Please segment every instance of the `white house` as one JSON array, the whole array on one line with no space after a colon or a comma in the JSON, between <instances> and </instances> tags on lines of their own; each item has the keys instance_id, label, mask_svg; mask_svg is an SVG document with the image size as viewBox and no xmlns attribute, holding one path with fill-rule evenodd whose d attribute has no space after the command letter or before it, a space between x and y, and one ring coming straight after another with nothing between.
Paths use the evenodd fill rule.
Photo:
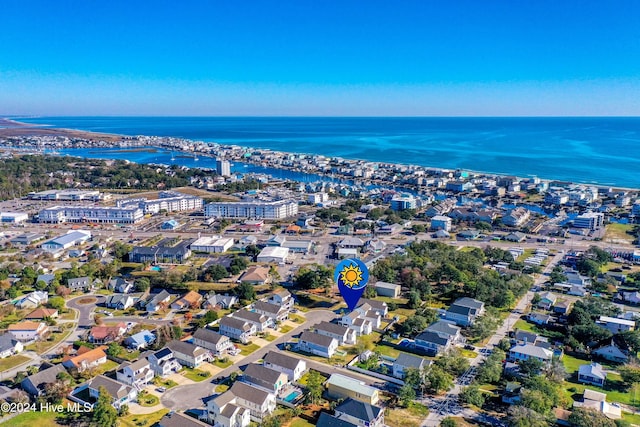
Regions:
<instances>
[{"instance_id":1,"label":"white house","mask_svg":"<svg viewBox=\"0 0 640 427\"><path fill-rule=\"evenodd\" d=\"M249 342L250 337L257 333L257 328L254 324L242 319L229 316L224 316L219 323L219 332L220 334L239 341L243 343Z\"/></svg>"},{"instance_id":2,"label":"white house","mask_svg":"<svg viewBox=\"0 0 640 427\"><path fill-rule=\"evenodd\" d=\"M22 321L8 326L8 331L16 340L26 343L42 339L46 336L49 331L48 327L45 322Z\"/></svg>"},{"instance_id":3,"label":"white house","mask_svg":"<svg viewBox=\"0 0 640 427\"><path fill-rule=\"evenodd\" d=\"M337 349L338 345L338 341L334 338L314 332L308 331L304 331L301 335L298 344L298 350L328 358L331 358Z\"/></svg>"},{"instance_id":4,"label":"white house","mask_svg":"<svg viewBox=\"0 0 640 427\"><path fill-rule=\"evenodd\" d=\"M165 377L181 370L183 368L175 358L171 349L166 347L148 356L148 360L151 368L155 374L161 377Z\"/></svg>"},{"instance_id":5,"label":"white house","mask_svg":"<svg viewBox=\"0 0 640 427\"><path fill-rule=\"evenodd\" d=\"M605 316L600 316L600 317L597 323L601 326L609 330L614 334L629 331L633 331L635 328L635 321L617 318Z\"/></svg>"},{"instance_id":6,"label":"white house","mask_svg":"<svg viewBox=\"0 0 640 427\"><path fill-rule=\"evenodd\" d=\"M210 352L198 346L182 341L175 340L167 343L167 347L171 349L177 361L186 366L196 368L204 362L210 360L211 356Z\"/></svg>"},{"instance_id":7,"label":"white house","mask_svg":"<svg viewBox=\"0 0 640 427\"><path fill-rule=\"evenodd\" d=\"M252 421L260 423L276 409L276 399L274 394L265 391L257 387L241 382L235 382L228 391L210 400L207 404L207 410L210 422L215 424L225 425L221 415L226 415L235 414L240 416L235 416L237 424L233 424L228 427L244 426L249 424L244 424L246 415L240 415L236 409L237 407L249 410L249 415Z\"/></svg>"},{"instance_id":8,"label":"white house","mask_svg":"<svg viewBox=\"0 0 640 427\"><path fill-rule=\"evenodd\" d=\"M213 355L218 356L225 354L233 345L228 337L206 328L199 328L193 335L193 342L194 344L210 351Z\"/></svg>"},{"instance_id":9,"label":"white house","mask_svg":"<svg viewBox=\"0 0 640 427\"><path fill-rule=\"evenodd\" d=\"M578 374L578 382L587 384L591 384L596 386L603 387L606 380L606 374L603 369L602 365L594 362L594 363L582 365L579 367Z\"/></svg>"},{"instance_id":10,"label":"white house","mask_svg":"<svg viewBox=\"0 0 640 427\"><path fill-rule=\"evenodd\" d=\"M284 373L288 376L288 380L292 382L298 380L307 370L306 362L304 360L293 357L286 354L274 351L271 351L264 357L263 362L264 366Z\"/></svg>"},{"instance_id":11,"label":"white house","mask_svg":"<svg viewBox=\"0 0 640 427\"><path fill-rule=\"evenodd\" d=\"M154 379L154 372L151 368L150 364L147 359L141 359L132 363L125 362L116 372L116 377L118 381L132 386L138 390L142 389Z\"/></svg>"},{"instance_id":12,"label":"white house","mask_svg":"<svg viewBox=\"0 0 640 427\"><path fill-rule=\"evenodd\" d=\"M514 346L509 352L509 360L513 362L525 361L531 358L537 359L546 364L552 360L553 356L553 352L550 350L527 343L528 344Z\"/></svg>"},{"instance_id":13,"label":"white house","mask_svg":"<svg viewBox=\"0 0 640 427\"><path fill-rule=\"evenodd\" d=\"M21 352L24 348L23 344L18 340L10 333L5 333L0 336L0 359L8 357Z\"/></svg>"},{"instance_id":14,"label":"white house","mask_svg":"<svg viewBox=\"0 0 640 427\"><path fill-rule=\"evenodd\" d=\"M112 400L112 405L117 409L124 405L128 404L135 401L137 397L138 391L133 387L107 377L103 375L100 375L88 381L89 394L92 398L97 399L99 395L99 390L102 388L106 389Z\"/></svg>"},{"instance_id":15,"label":"white house","mask_svg":"<svg viewBox=\"0 0 640 427\"><path fill-rule=\"evenodd\" d=\"M351 329L347 327L325 321L324 321L314 326L315 332L319 334L334 338L338 341L338 345L349 344L355 344L355 335Z\"/></svg>"},{"instance_id":16,"label":"white house","mask_svg":"<svg viewBox=\"0 0 640 427\"><path fill-rule=\"evenodd\" d=\"M414 368L422 371L432 363L428 361L421 357L416 356L406 353L400 353L396 359L393 364L393 376L397 378L404 378L405 373L407 369Z\"/></svg>"}]
</instances>

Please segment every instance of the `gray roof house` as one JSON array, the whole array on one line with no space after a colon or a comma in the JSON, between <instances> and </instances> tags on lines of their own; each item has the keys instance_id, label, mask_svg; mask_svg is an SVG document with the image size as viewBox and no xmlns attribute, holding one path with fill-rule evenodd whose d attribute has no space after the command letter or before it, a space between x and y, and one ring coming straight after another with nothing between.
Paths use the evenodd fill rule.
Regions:
<instances>
[{"instance_id":1,"label":"gray roof house","mask_svg":"<svg viewBox=\"0 0 640 427\"><path fill-rule=\"evenodd\" d=\"M338 341L332 337L309 331L304 331L301 335L298 344L298 349L305 352L329 358L333 356L338 346Z\"/></svg>"},{"instance_id":2,"label":"gray roof house","mask_svg":"<svg viewBox=\"0 0 640 427\"><path fill-rule=\"evenodd\" d=\"M246 368L243 374L243 381L277 395L282 388L288 383L288 376L282 372L261 365L253 364L249 364Z\"/></svg>"},{"instance_id":3,"label":"gray roof house","mask_svg":"<svg viewBox=\"0 0 640 427\"><path fill-rule=\"evenodd\" d=\"M199 328L193 335L193 343L212 352L215 356L224 354L227 350L233 346L228 336L226 336L212 330L205 328Z\"/></svg>"},{"instance_id":4,"label":"gray roof house","mask_svg":"<svg viewBox=\"0 0 640 427\"><path fill-rule=\"evenodd\" d=\"M420 371L429 366L431 362L424 359L424 358L413 355L406 353L400 353L396 359L393 364L393 376L397 378L404 378L406 370L410 368L414 368L420 370Z\"/></svg>"},{"instance_id":5,"label":"gray roof house","mask_svg":"<svg viewBox=\"0 0 640 427\"><path fill-rule=\"evenodd\" d=\"M428 355L433 356L447 351L452 346L453 342L450 336L442 335L432 331L425 330L416 337L414 341L416 349L421 351Z\"/></svg>"},{"instance_id":6,"label":"gray roof house","mask_svg":"<svg viewBox=\"0 0 640 427\"><path fill-rule=\"evenodd\" d=\"M384 410L380 407L376 406L350 398L349 398L335 408L335 417L339 419L356 425L374 427L381 427L385 425L384 420Z\"/></svg>"},{"instance_id":7,"label":"gray roof house","mask_svg":"<svg viewBox=\"0 0 640 427\"><path fill-rule=\"evenodd\" d=\"M44 385L51 383L55 383L58 381L57 377L59 373L66 372L66 369L61 364L57 364L43 370L27 377L21 382L21 388L33 397L39 397L44 391Z\"/></svg>"},{"instance_id":8,"label":"gray roof house","mask_svg":"<svg viewBox=\"0 0 640 427\"><path fill-rule=\"evenodd\" d=\"M270 351L263 359L264 366L287 374L289 381L296 381L307 371L306 361L280 352Z\"/></svg>"},{"instance_id":9,"label":"gray roof house","mask_svg":"<svg viewBox=\"0 0 640 427\"><path fill-rule=\"evenodd\" d=\"M455 322L457 325L465 327L471 325L477 317L484 313L484 303L480 301L467 297L463 297L454 302L445 313L445 319Z\"/></svg>"},{"instance_id":10,"label":"gray roof house","mask_svg":"<svg viewBox=\"0 0 640 427\"><path fill-rule=\"evenodd\" d=\"M578 374L578 382L587 384L591 384L596 386L603 387L606 379L606 371L605 373L601 364L593 362L595 363L582 365L579 367Z\"/></svg>"},{"instance_id":11,"label":"gray roof house","mask_svg":"<svg viewBox=\"0 0 640 427\"><path fill-rule=\"evenodd\" d=\"M67 287L73 291L84 290L85 290L89 289L92 283L92 281L89 277L85 276L86 277L82 277L70 279L67 280Z\"/></svg>"}]
</instances>

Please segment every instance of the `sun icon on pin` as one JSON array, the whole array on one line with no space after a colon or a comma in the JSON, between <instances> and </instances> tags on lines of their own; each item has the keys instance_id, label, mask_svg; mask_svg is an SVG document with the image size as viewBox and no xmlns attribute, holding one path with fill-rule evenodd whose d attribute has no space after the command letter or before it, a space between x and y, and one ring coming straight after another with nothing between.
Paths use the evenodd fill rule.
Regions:
<instances>
[{"instance_id":1,"label":"sun icon on pin","mask_svg":"<svg viewBox=\"0 0 640 427\"><path fill-rule=\"evenodd\" d=\"M358 286L363 279L362 275L363 273L357 265L352 264L344 267L340 273L340 278L344 285L350 288L354 288L354 287Z\"/></svg>"}]
</instances>

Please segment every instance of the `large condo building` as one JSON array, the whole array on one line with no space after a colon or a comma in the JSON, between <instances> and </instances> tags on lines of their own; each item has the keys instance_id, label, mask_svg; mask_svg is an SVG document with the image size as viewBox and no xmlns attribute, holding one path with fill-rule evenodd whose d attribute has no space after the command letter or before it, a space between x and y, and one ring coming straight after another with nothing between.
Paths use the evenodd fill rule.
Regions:
<instances>
[{"instance_id":1,"label":"large condo building","mask_svg":"<svg viewBox=\"0 0 640 427\"><path fill-rule=\"evenodd\" d=\"M202 209L204 203L202 198L172 191L159 192L159 198L151 200L144 198L123 199L116 202L118 207L126 207L135 206L141 208L145 214L157 214L162 211L169 212L175 212L197 210Z\"/></svg>"},{"instance_id":2,"label":"large condo building","mask_svg":"<svg viewBox=\"0 0 640 427\"><path fill-rule=\"evenodd\" d=\"M136 223L143 219L143 210L136 206L124 207L102 207L80 206L55 206L43 209L39 213L39 223L46 223L85 222L112 223Z\"/></svg>"},{"instance_id":3,"label":"large condo building","mask_svg":"<svg viewBox=\"0 0 640 427\"><path fill-rule=\"evenodd\" d=\"M230 162L226 160L221 159L217 159L216 162L216 171L218 175L223 176L231 176Z\"/></svg>"},{"instance_id":4,"label":"large condo building","mask_svg":"<svg viewBox=\"0 0 640 427\"><path fill-rule=\"evenodd\" d=\"M214 202L210 203L205 206L205 216L210 217L235 218L266 219L282 219L298 215L298 205L296 201L292 200L267 201L257 200L252 201L230 202Z\"/></svg>"}]
</instances>

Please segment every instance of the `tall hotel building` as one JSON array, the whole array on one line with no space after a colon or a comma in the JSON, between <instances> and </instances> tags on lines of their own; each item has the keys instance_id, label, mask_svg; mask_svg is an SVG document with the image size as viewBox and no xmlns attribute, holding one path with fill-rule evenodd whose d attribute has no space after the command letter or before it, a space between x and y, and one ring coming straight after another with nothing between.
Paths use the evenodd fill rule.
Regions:
<instances>
[{"instance_id":1,"label":"tall hotel building","mask_svg":"<svg viewBox=\"0 0 640 427\"><path fill-rule=\"evenodd\" d=\"M205 205L205 217L239 218L276 220L296 216L298 213L298 203L294 200L265 201L259 200L252 201L230 202L213 202Z\"/></svg>"},{"instance_id":2,"label":"tall hotel building","mask_svg":"<svg viewBox=\"0 0 640 427\"><path fill-rule=\"evenodd\" d=\"M142 220L144 216L143 210L136 206L124 207L102 207L80 206L56 206L43 209L39 213L39 223L46 223L85 222L112 223L136 223Z\"/></svg>"}]
</instances>

